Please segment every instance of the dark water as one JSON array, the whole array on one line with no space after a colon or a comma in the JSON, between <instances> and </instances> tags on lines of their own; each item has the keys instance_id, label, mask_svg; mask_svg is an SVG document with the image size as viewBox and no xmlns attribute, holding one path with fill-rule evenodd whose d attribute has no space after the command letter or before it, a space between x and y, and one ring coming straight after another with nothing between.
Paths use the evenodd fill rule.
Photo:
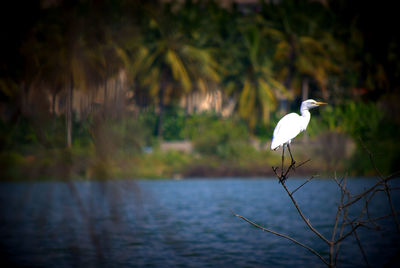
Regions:
<instances>
[{"instance_id":1,"label":"dark water","mask_svg":"<svg viewBox=\"0 0 400 268\"><path fill-rule=\"evenodd\" d=\"M22 183L0 183L0 240L1 260L10 266L43 267L284 267L302 266L325 267L317 257L291 242L262 231L233 216L231 210L275 231L290 235L313 248L326 257L329 249L306 228L280 184L274 179L198 179L194 180L131 181L93 182L75 182L71 184L60 182ZM337 205L340 194L335 183L330 180L315 180L294 194L312 224L323 234L330 238ZM389 219L382 222L383 231L376 232L360 228L360 238L372 265L379 267L393 259L399 252L399 234L395 231L393 221ZM354 238L350 237L342 246L340 256L341 267L359 267L365 265ZM389 211L386 195L377 194L371 205L371 213L382 216ZM351 179L349 184L354 193L360 192L366 187L375 183L375 179ZM293 189L305 180L290 178L287 185ZM399 209L400 194L393 193L394 202ZM399 267L399 261L396 257L391 267Z\"/></svg>"}]
</instances>

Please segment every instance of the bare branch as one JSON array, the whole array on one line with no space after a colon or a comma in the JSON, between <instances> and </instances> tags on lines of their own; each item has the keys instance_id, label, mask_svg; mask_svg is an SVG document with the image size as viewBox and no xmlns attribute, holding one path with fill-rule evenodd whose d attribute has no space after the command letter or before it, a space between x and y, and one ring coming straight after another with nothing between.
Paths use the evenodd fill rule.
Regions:
<instances>
[{"instance_id":1,"label":"bare branch","mask_svg":"<svg viewBox=\"0 0 400 268\"><path fill-rule=\"evenodd\" d=\"M279 175L277 171L280 168L276 167L272 167L272 169L276 176L279 180L281 183L287 179L288 177L289 172L293 170L293 171L297 168L305 164L311 160L312 159L309 159L301 163L297 166L295 164L297 163L293 162L291 163L285 172L284 171L284 159L282 156L282 161L281 174Z\"/></svg>"},{"instance_id":2,"label":"bare branch","mask_svg":"<svg viewBox=\"0 0 400 268\"><path fill-rule=\"evenodd\" d=\"M343 207L346 207L351 205L355 203L371 192L375 190L375 188L386 182L391 180L397 177L394 176L398 173L393 173L393 174L387 177L382 179L379 181L374 185L362 193L361 193L354 197L354 199L350 201L343 205Z\"/></svg>"},{"instance_id":3,"label":"bare branch","mask_svg":"<svg viewBox=\"0 0 400 268\"><path fill-rule=\"evenodd\" d=\"M344 209L342 218L342 222L340 227L339 238L343 237L343 235L346 223L346 220L348 213L349 208L347 207L343 207L343 205L344 199L341 203L341 209ZM349 200L351 197L350 193L346 190L347 181L347 177L342 178L343 184L340 181L339 185L342 185L343 189L344 189L342 192L345 197L345 195L347 196L347 200ZM335 263L336 266L337 262L337 261L340 248L340 243L336 244Z\"/></svg>"},{"instance_id":4,"label":"bare branch","mask_svg":"<svg viewBox=\"0 0 400 268\"><path fill-rule=\"evenodd\" d=\"M297 203L290 192L286 186L284 182L282 182L282 185L285 190L289 196L292 202L296 208L299 214L310 230L312 231L325 242L328 244L332 243L320 233L313 227L308 219L306 219L306 218L299 207Z\"/></svg>"},{"instance_id":5,"label":"bare branch","mask_svg":"<svg viewBox=\"0 0 400 268\"><path fill-rule=\"evenodd\" d=\"M362 145L368 154L371 162L379 177L378 181L372 186L357 195L353 196L350 191L346 188L347 180L346 175L339 181L335 175L333 179L340 189L341 193L340 202L337 207L336 216L331 236L331 240L329 240L316 229L313 226L303 213L293 196L296 192L313 179L315 176L309 178L299 186L292 191L289 190L285 183L290 172L310 161L309 159L296 166L294 160L284 171L284 157L282 153L282 163L281 168L276 167L272 167L273 171L295 207L298 213L309 229L322 240L329 245L329 263L311 248L299 242L288 236L270 230L258 225L244 217L234 214L237 217L241 218L254 226L263 230L285 238L297 244L306 248L319 257L330 267L336 267L341 243L351 235L354 235L363 257L366 264L370 266L358 235L357 230L360 226L374 230L378 230L379 226L376 221L392 216L396 224L397 229L400 233L400 226L398 217L393 202L391 194L391 190L400 190L400 187L389 187L388 183L390 180L399 178L400 171L394 173L386 177L381 174L376 165L372 154L360 140ZM391 214L375 218L372 218L369 212L369 205L377 192L385 192L388 198ZM349 211L349 207L359 201L365 197L365 203L359 215L352 220L348 218ZM349 225L351 226L350 231L345 227ZM338 231L339 225L341 229Z\"/></svg>"},{"instance_id":6,"label":"bare branch","mask_svg":"<svg viewBox=\"0 0 400 268\"><path fill-rule=\"evenodd\" d=\"M342 191L341 196L341 203L338 205L337 210L334 227L333 230L332 234L331 241L335 241L333 240L335 239L338 225L341 212L341 204L343 203L344 195L344 191ZM330 245L329 255L330 259L330 263L332 264L333 263L334 245L332 242Z\"/></svg>"},{"instance_id":7,"label":"bare branch","mask_svg":"<svg viewBox=\"0 0 400 268\"><path fill-rule=\"evenodd\" d=\"M368 267L371 267L369 263L365 252L361 244L361 242L358 235L356 230L354 230L353 234L356 240L363 257L363 258L365 262Z\"/></svg>"},{"instance_id":8,"label":"bare branch","mask_svg":"<svg viewBox=\"0 0 400 268\"><path fill-rule=\"evenodd\" d=\"M365 210L367 215L368 220L374 225L376 229L380 229L380 227L371 217L369 210L369 204L376 193L384 189L375 189L377 190L373 191L371 195L367 198L366 199L363 211Z\"/></svg>"},{"instance_id":9,"label":"bare branch","mask_svg":"<svg viewBox=\"0 0 400 268\"><path fill-rule=\"evenodd\" d=\"M277 175L277 167L272 167L273 170L283 187L289 196L292 202L296 208L300 216L311 231L313 232L319 237L326 243L330 245L332 241L330 241L326 238L317 230L312 226L309 220L305 217L297 203L292 194L287 187L286 188L285 181L290 171L295 169L295 163L293 162L290 164L285 173L283 171L284 158L282 156L282 166L281 175ZM299 165L298 167L310 161L310 159L309 159Z\"/></svg>"},{"instance_id":10,"label":"bare branch","mask_svg":"<svg viewBox=\"0 0 400 268\"><path fill-rule=\"evenodd\" d=\"M365 145L361 139L360 137L359 139L364 149L368 154L370 159L370 161L381 180L384 183L385 191L387 195L390 208L391 209L394 221L395 221L396 227L399 233L400 233L400 226L398 218L396 212L394 208L393 202L391 196L390 190L387 183L388 179L389 178L396 175L396 173L394 173L388 177L384 178L384 177L380 171L377 167L372 154Z\"/></svg>"},{"instance_id":11,"label":"bare branch","mask_svg":"<svg viewBox=\"0 0 400 268\"><path fill-rule=\"evenodd\" d=\"M357 222L353 225L352 223L352 229L344 235L335 241L334 244L338 244L339 243L345 239L352 234L353 234L353 233L357 228L361 226L361 224Z\"/></svg>"},{"instance_id":12,"label":"bare branch","mask_svg":"<svg viewBox=\"0 0 400 268\"><path fill-rule=\"evenodd\" d=\"M395 178L396 176L400 176L400 169L399 171L395 171L395 172L387 176L387 178Z\"/></svg>"},{"instance_id":13,"label":"bare branch","mask_svg":"<svg viewBox=\"0 0 400 268\"><path fill-rule=\"evenodd\" d=\"M339 220L342 208L341 207L342 203L343 204L346 191L345 187L338 182L335 175L334 179L337 183L341 189L341 196L340 203L337 208L336 218L335 220L334 229L333 229L331 241L334 241L336 234Z\"/></svg>"},{"instance_id":14,"label":"bare branch","mask_svg":"<svg viewBox=\"0 0 400 268\"><path fill-rule=\"evenodd\" d=\"M360 137L359 136L359 140L363 148L368 154L370 161L374 168L381 180L382 179L385 177L381 174L381 173L377 167L373 157L373 155L368 149Z\"/></svg>"},{"instance_id":15,"label":"bare branch","mask_svg":"<svg viewBox=\"0 0 400 268\"><path fill-rule=\"evenodd\" d=\"M314 178L316 177L314 176L312 176L308 179L302 184L290 193L293 195L297 190L298 190Z\"/></svg>"},{"instance_id":16,"label":"bare branch","mask_svg":"<svg viewBox=\"0 0 400 268\"><path fill-rule=\"evenodd\" d=\"M336 177L336 173L334 178L333 176L333 179L341 190L343 194L347 192L347 190L342 183L343 182L345 177L339 182Z\"/></svg>"},{"instance_id":17,"label":"bare branch","mask_svg":"<svg viewBox=\"0 0 400 268\"><path fill-rule=\"evenodd\" d=\"M312 160L310 159L307 160L301 163L297 166L294 167L297 168L298 168L307 163Z\"/></svg>"},{"instance_id":18,"label":"bare branch","mask_svg":"<svg viewBox=\"0 0 400 268\"><path fill-rule=\"evenodd\" d=\"M388 186L387 182L386 180L384 184L385 186L385 191L387 195L390 208L391 209L394 221L395 221L396 227L399 233L400 233L400 226L396 211L394 207L394 206L391 195L390 190Z\"/></svg>"},{"instance_id":19,"label":"bare branch","mask_svg":"<svg viewBox=\"0 0 400 268\"><path fill-rule=\"evenodd\" d=\"M388 218L394 216L391 213L383 216L382 216L374 218L373 218L366 220L362 221L362 220L358 222L361 224L372 222L374 222Z\"/></svg>"},{"instance_id":20,"label":"bare branch","mask_svg":"<svg viewBox=\"0 0 400 268\"><path fill-rule=\"evenodd\" d=\"M296 244L305 248L318 257L327 265L329 266L329 264L320 254L310 247L296 240L289 236L279 233L263 227L242 216L237 214L232 211L233 215L242 219L255 227L256 227L264 231L271 233L275 235L289 240Z\"/></svg>"}]
</instances>

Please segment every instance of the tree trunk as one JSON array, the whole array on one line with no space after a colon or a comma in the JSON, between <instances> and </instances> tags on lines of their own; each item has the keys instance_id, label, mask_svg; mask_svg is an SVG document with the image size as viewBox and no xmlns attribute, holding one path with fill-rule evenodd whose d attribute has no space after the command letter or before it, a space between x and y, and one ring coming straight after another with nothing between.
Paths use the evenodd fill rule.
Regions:
<instances>
[{"instance_id":1,"label":"tree trunk","mask_svg":"<svg viewBox=\"0 0 400 268\"><path fill-rule=\"evenodd\" d=\"M158 111L158 115L156 129L156 133L155 133L158 138L162 138L163 132L163 127L162 129L165 104L165 100L168 82L168 78L167 77L168 75L166 70L164 70L161 77L160 88L159 93L158 91L159 96Z\"/></svg>"},{"instance_id":2,"label":"tree trunk","mask_svg":"<svg viewBox=\"0 0 400 268\"><path fill-rule=\"evenodd\" d=\"M309 89L308 78L303 78L302 83L302 101L307 100L308 98L309 93Z\"/></svg>"},{"instance_id":3,"label":"tree trunk","mask_svg":"<svg viewBox=\"0 0 400 268\"><path fill-rule=\"evenodd\" d=\"M72 118L73 94L73 90L74 84L73 86L73 81L71 78L70 85L67 95L66 108L66 128L67 134L66 132L67 138L67 147L70 148L71 148L72 144Z\"/></svg>"},{"instance_id":4,"label":"tree trunk","mask_svg":"<svg viewBox=\"0 0 400 268\"><path fill-rule=\"evenodd\" d=\"M160 97L159 102L157 122L156 129L156 133L155 133L158 138L162 138L163 133L163 129L162 127L163 123L164 107L164 90L162 87L160 90Z\"/></svg>"},{"instance_id":5,"label":"tree trunk","mask_svg":"<svg viewBox=\"0 0 400 268\"><path fill-rule=\"evenodd\" d=\"M56 103L55 105L56 101L56 97L57 93L55 92L53 92L52 97L52 114L54 118L56 114L55 108L56 110Z\"/></svg>"},{"instance_id":6,"label":"tree trunk","mask_svg":"<svg viewBox=\"0 0 400 268\"><path fill-rule=\"evenodd\" d=\"M189 105L191 104L189 104L190 98L189 93L186 93L185 98L185 118L187 118L188 117L190 113L190 109Z\"/></svg>"},{"instance_id":7,"label":"tree trunk","mask_svg":"<svg viewBox=\"0 0 400 268\"><path fill-rule=\"evenodd\" d=\"M295 71L295 63L296 55L294 45L291 41L291 49L289 57L289 61L288 72L286 77L284 81L284 85L287 90L290 91L292 90L291 87L292 82ZM289 109L289 103L287 98L285 98L281 103L281 111L282 109L284 113L287 113Z\"/></svg>"},{"instance_id":8,"label":"tree trunk","mask_svg":"<svg viewBox=\"0 0 400 268\"><path fill-rule=\"evenodd\" d=\"M103 100L104 98L103 103L103 116L105 117L107 114L108 104L107 100L108 92L107 83L107 79L105 78L103 82L104 84L104 93Z\"/></svg>"},{"instance_id":9,"label":"tree trunk","mask_svg":"<svg viewBox=\"0 0 400 268\"><path fill-rule=\"evenodd\" d=\"M302 101L304 101L308 99L309 95L309 79L305 77L302 81ZM308 144L309 142L309 137L307 132L306 131L303 137L303 141Z\"/></svg>"}]
</instances>

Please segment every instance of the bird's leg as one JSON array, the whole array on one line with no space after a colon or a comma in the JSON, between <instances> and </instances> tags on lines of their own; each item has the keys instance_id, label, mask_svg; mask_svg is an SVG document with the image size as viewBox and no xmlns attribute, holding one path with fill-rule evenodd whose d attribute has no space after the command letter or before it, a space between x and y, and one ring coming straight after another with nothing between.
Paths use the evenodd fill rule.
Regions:
<instances>
[{"instance_id":1,"label":"bird's leg","mask_svg":"<svg viewBox=\"0 0 400 268\"><path fill-rule=\"evenodd\" d=\"M295 165L295 163L296 163L294 159L293 158L290 148L290 146L288 143L287 145L291 158L291 167L292 165L294 169Z\"/></svg>"},{"instance_id":2,"label":"bird's leg","mask_svg":"<svg viewBox=\"0 0 400 268\"><path fill-rule=\"evenodd\" d=\"M285 145L282 145L282 163L281 174L280 179L282 183L285 179L284 176L284 157Z\"/></svg>"}]
</instances>

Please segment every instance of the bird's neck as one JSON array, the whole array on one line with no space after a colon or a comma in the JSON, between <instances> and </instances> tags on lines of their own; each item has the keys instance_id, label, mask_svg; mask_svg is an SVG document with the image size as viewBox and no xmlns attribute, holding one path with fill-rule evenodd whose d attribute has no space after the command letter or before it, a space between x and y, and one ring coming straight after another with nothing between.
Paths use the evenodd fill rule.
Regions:
<instances>
[{"instance_id":1,"label":"bird's neck","mask_svg":"<svg viewBox=\"0 0 400 268\"><path fill-rule=\"evenodd\" d=\"M308 109L301 109L300 114L301 112L301 117L303 118L302 127L303 132L307 127L310 120L311 115Z\"/></svg>"}]
</instances>

